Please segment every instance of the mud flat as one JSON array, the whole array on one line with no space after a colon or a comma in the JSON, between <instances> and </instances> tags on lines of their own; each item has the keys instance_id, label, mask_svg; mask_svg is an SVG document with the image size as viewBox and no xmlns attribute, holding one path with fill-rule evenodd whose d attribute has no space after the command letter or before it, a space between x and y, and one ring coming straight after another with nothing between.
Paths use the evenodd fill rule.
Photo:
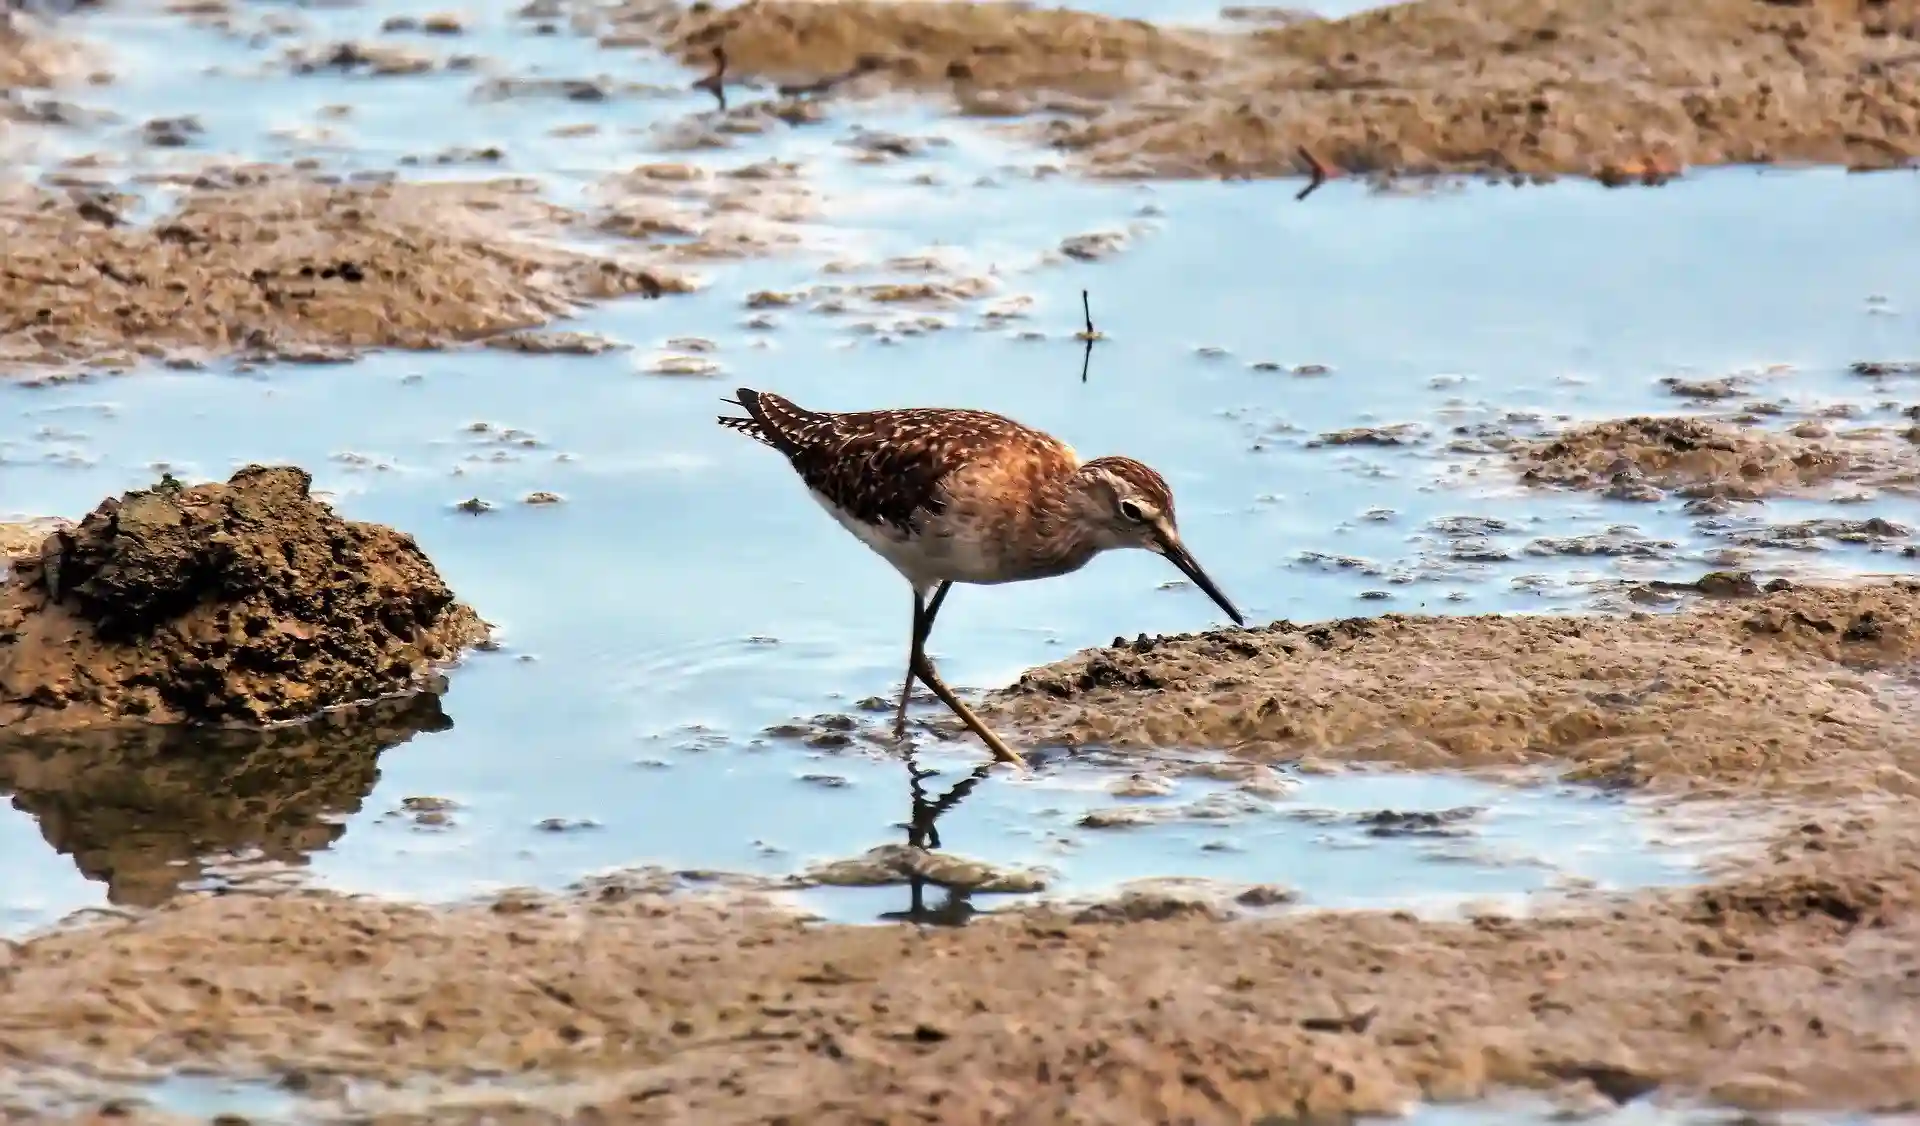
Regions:
<instances>
[{"instance_id":1,"label":"mud flat","mask_svg":"<svg viewBox=\"0 0 1920 1126\"><path fill-rule=\"evenodd\" d=\"M903 88L950 96L962 113L1005 117L1047 109L1064 115L1034 131L1099 174L1160 177L1301 175L1313 169L1305 148L1337 173L1569 174L1657 182L1691 165L1814 161L1868 168L1898 167L1920 152L1920 95L1907 72L1920 30L1920 10L1913 2L1775 5L1733 0L1679 6L1664 0L1415 0L1340 19L1306 18L1242 33L1160 28L1140 21L1001 4L777 0L669 13L649 0L637 0L615 15L606 43L657 43L692 66L711 68L714 47L726 48L730 75L767 78L790 87Z\"/></svg>"},{"instance_id":2,"label":"mud flat","mask_svg":"<svg viewBox=\"0 0 1920 1126\"><path fill-rule=\"evenodd\" d=\"M1591 617L1502 615L1420 617L1393 614L1306 625L1282 621L1262 628L1123 642L1029 672L989 700L996 719L1043 741L1141 746L1195 744L1225 747L1246 758L1378 759L1421 769L1566 761L1578 779L1716 794L1905 795L1920 793L1920 698L1893 676L1920 656L1920 582L1843 588L1794 587L1763 594L1735 583L1707 583L1704 590L1752 590L1753 597L1706 598L1684 613Z\"/></svg>"},{"instance_id":3,"label":"mud flat","mask_svg":"<svg viewBox=\"0 0 1920 1126\"><path fill-rule=\"evenodd\" d=\"M9 736L117 724L261 725L303 719L334 706L406 694L420 689L435 667L488 636L485 624L453 595L412 538L377 525L344 521L309 495L310 476L298 468L248 466L225 482L185 487L173 480L104 501L75 527L49 534L35 554L16 559L0 593L0 726Z\"/></svg>"},{"instance_id":4,"label":"mud flat","mask_svg":"<svg viewBox=\"0 0 1920 1126\"><path fill-rule=\"evenodd\" d=\"M127 222L117 194L16 191L0 201L0 224L9 250L0 277L0 365L131 367L146 357L188 367L227 354L255 360L325 361L350 359L362 347L436 348L547 323L586 301L635 294L655 297L692 288L688 280L636 264L563 250L543 241L565 222L563 210L538 202L523 183L330 185L308 182L271 166L216 170L188 178L195 186L171 215L151 224Z\"/></svg>"},{"instance_id":5,"label":"mud flat","mask_svg":"<svg viewBox=\"0 0 1920 1126\"><path fill-rule=\"evenodd\" d=\"M1229 921L1213 908L1156 901L1139 910L1035 910L982 917L960 930L821 926L793 918L748 889L690 898L685 880L655 872L440 909L301 890L270 896L189 895L131 919L86 922L30 938L7 952L0 1046L16 1072L84 1063L101 1075L208 1062L325 1100L344 1076L407 1083L378 1105L382 1121L558 1121L591 1110L627 1120L1247 1122L1260 1116L1392 1112L1420 1099L1471 1099L1508 1084L1546 1090L1572 1107L1609 1106L1657 1092L1747 1107L1893 1108L1920 1099L1920 1002L1910 984L1920 965L1920 839L1897 803L1912 788L1914 691L1889 674L1912 665L1920 584L1779 592L1667 614L1607 618L1404 618L1225 631L1095 651L1031 673L991 703L1025 737L1220 741L1251 755L1370 756L1429 766L1564 758L1596 778L1793 798L1774 838L1696 890L1572 896L1523 916L1436 922L1401 912L1304 912Z\"/></svg>"}]
</instances>

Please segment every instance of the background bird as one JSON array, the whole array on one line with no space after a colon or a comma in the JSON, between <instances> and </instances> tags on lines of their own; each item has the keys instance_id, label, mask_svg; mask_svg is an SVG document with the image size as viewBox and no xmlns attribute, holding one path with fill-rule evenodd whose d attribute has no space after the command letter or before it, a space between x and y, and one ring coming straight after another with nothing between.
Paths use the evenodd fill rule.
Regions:
<instances>
[{"instance_id":1,"label":"background bird","mask_svg":"<svg viewBox=\"0 0 1920 1126\"><path fill-rule=\"evenodd\" d=\"M747 417L720 416L717 421L782 453L819 503L843 526L900 572L912 588L914 606L909 661L895 722L896 736L904 735L906 703L916 676L1004 761L1022 765L1024 761L966 707L942 681L924 651L935 618L953 582L989 585L1058 576L1078 570L1103 551L1127 548L1150 550L1167 558L1240 625L1244 618L1184 547L1179 536L1171 491L1161 475L1139 461L1114 455L1081 462L1071 447L1052 436L992 412L966 409L910 408L838 413L807 410L777 395L741 387L729 402L744 409Z\"/></svg>"}]
</instances>

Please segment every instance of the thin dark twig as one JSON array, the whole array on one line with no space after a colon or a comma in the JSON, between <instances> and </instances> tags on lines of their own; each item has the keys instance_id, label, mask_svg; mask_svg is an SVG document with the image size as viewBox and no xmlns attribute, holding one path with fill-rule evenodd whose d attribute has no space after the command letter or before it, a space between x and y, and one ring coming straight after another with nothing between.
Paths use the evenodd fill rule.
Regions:
<instances>
[{"instance_id":1,"label":"thin dark twig","mask_svg":"<svg viewBox=\"0 0 1920 1126\"><path fill-rule=\"evenodd\" d=\"M1104 339L1104 335L1095 328L1091 315L1088 291L1083 289L1082 294L1084 330L1076 335L1084 344L1081 378L1082 383L1087 382L1093 345L1096 341Z\"/></svg>"},{"instance_id":2,"label":"thin dark twig","mask_svg":"<svg viewBox=\"0 0 1920 1126\"><path fill-rule=\"evenodd\" d=\"M1296 201L1303 201L1310 195L1336 174L1307 148L1303 145L1298 148L1298 153L1309 165L1311 177L1310 181L1296 196Z\"/></svg>"},{"instance_id":3,"label":"thin dark twig","mask_svg":"<svg viewBox=\"0 0 1920 1126\"><path fill-rule=\"evenodd\" d=\"M693 83L693 88L707 91L715 97L720 111L724 113L728 107L724 90L724 82L728 64L727 56L723 44L717 44L711 49L715 65L714 73Z\"/></svg>"}]
</instances>

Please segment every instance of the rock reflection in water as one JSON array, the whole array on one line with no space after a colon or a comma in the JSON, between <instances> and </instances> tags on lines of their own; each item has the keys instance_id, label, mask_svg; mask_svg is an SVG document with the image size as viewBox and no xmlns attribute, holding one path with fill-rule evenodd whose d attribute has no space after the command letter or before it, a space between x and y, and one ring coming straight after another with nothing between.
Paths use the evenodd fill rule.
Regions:
<instances>
[{"instance_id":1,"label":"rock reflection in water","mask_svg":"<svg viewBox=\"0 0 1920 1126\"><path fill-rule=\"evenodd\" d=\"M89 878L106 883L109 903L127 907L156 907L205 874L207 858L245 852L270 862L298 865L334 842L379 779L378 756L420 733L450 729L438 693L428 692L339 710L298 725L246 730L148 726L0 738L0 790L10 792L14 807L35 817L44 839Z\"/></svg>"}]
</instances>

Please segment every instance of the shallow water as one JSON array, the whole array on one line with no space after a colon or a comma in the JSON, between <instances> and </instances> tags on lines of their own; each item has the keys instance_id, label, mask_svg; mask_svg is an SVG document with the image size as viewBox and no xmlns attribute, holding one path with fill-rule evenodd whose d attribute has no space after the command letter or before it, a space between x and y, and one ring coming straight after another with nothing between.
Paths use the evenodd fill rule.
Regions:
<instances>
[{"instance_id":1,"label":"shallow water","mask_svg":"<svg viewBox=\"0 0 1920 1126\"><path fill-rule=\"evenodd\" d=\"M903 102L834 108L825 122L696 153L649 152L654 126L703 106L688 93L630 93L587 104L551 96L475 99L496 68L396 78L259 73L278 50L136 11L75 21L121 52L122 85L72 95L125 121L47 140L40 160L115 143L143 118L194 112L204 128L187 150L138 150L135 168L232 153L415 176L534 174L571 204L602 174L655 158L728 168L773 155L802 163L819 212L799 251L771 261L705 265L702 294L599 307L570 325L631 344L624 353L530 358L483 350L371 356L349 366L137 373L53 388L0 388L0 515L78 514L159 472L215 478L256 459L305 465L346 515L412 531L460 595L501 627L504 645L453 672L444 728L405 738L379 756L377 778L301 806L305 836L267 839L209 806L192 835L135 788L127 817L76 836L51 774L0 817L1 925L14 932L108 900L101 864L54 850L149 848L198 886L263 856L339 887L449 900L502 884L561 885L605 867L645 864L783 875L902 839L914 804L902 760L865 746L813 748L765 730L898 691L910 605L902 583L817 511L775 457L711 423L734 385L771 388L815 408L964 402L1060 432L1086 454L1125 451L1162 468L1176 489L1187 541L1253 622L1405 611L1582 610L1618 579L1690 579L1723 565L1728 536L1678 508L1521 489L1497 457L1446 448L1459 427L1535 432L1565 418L1693 410L1658 381L1750 372L1756 399L1784 403L1781 424L1844 405L1851 425L1890 424L1920 384L1851 375L1851 361L1920 356L1913 270L1920 205L1911 177L1814 171L1706 172L1656 191L1477 186L1390 197L1338 181L1296 204L1297 183L1093 185L1046 173L1051 156ZM971 858L1051 869L1054 892L1075 896L1154 876L1288 884L1308 906L1451 906L1590 881L1606 888L1684 882L1721 839L1611 795L1437 775L1277 775L1256 793L1189 775L1147 808L1196 803L1212 814L1102 830L1078 824L1131 769L1093 756L1053 764L1028 781L989 777L938 820L943 845ZM955 593L931 646L951 681L981 688L1115 635L1204 629L1219 614L1158 559L1110 557L1065 580ZM744 329L749 292L847 280L820 272L828 257L871 264L873 280L910 276L889 257L928 253L1034 303L1026 319L986 321L981 308L776 313L772 329ZM569 35L530 36L489 3L466 36L420 46L512 60L511 74L684 85L689 74ZM1915 571L1904 534L1879 543L1754 548L1738 565L1768 576ZM1737 517L1761 524L1835 514L1920 527L1916 497L1885 492L1840 507L1817 499L1747 506ZM869 920L907 909L908 889L804 892L800 904L835 919ZM1356 815L1477 807L1452 836L1374 837ZM323 38L373 35L394 6L281 9ZM660 377L644 370L672 337L715 341L719 378ZM857 162L854 125L951 142L877 165ZM1432 436L1404 447L1314 446L1329 430L1413 422ZM921 738L932 797L969 776L978 750ZM1062 238L1102 230L1128 233L1111 259L1083 264L1050 253ZM494 143L508 154L502 167L399 165L402 157ZM1078 330L1082 288L1103 331L1083 382ZM1610 554L1569 554L1546 540L1603 534ZM114 777L112 761L79 758L72 777ZM425 825L411 797L452 803ZM475 495L497 506L477 517L453 506ZM536 489L560 493L556 507L519 503ZM586 121L600 133L561 139L552 131ZM197 840L231 863L192 862Z\"/></svg>"}]
</instances>

